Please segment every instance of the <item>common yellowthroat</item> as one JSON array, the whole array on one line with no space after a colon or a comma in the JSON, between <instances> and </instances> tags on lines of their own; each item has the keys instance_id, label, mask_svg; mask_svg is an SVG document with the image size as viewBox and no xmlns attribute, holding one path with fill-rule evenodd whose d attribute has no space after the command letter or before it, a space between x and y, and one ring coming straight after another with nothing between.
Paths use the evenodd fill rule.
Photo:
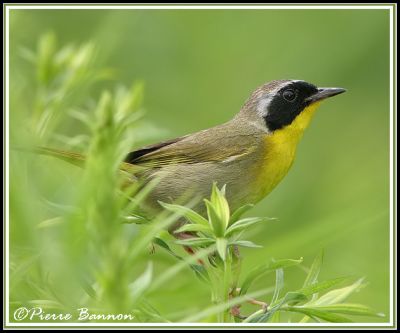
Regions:
<instances>
[{"instance_id":1,"label":"common yellowthroat","mask_svg":"<svg viewBox=\"0 0 400 333\"><path fill-rule=\"evenodd\" d=\"M173 202L180 199L184 194L191 193L203 198L209 196L214 181L221 186L226 184L226 195L232 211L247 203L256 203L272 191L287 173L294 161L297 145L322 100L345 92L344 88L318 88L314 85L301 80L277 80L265 84L257 88L245 103L238 114L231 120L221 125L136 150L128 154L121 168L126 171L135 170L129 166L141 167L131 176L146 182L154 178L160 179L157 185L144 203L150 211L160 209L159 201L166 202ZM42 153L57 156L75 163L84 160L83 155L49 149L42 149ZM204 204L200 203L194 208L201 214L205 212Z\"/></svg>"}]
</instances>

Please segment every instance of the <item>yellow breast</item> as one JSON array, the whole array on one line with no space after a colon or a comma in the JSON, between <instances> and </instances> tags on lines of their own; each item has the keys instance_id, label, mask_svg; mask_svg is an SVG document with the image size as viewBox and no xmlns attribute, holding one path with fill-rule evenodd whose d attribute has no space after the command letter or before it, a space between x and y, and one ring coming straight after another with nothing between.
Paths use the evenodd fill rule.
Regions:
<instances>
[{"instance_id":1,"label":"yellow breast","mask_svg":"<svg viewBox=\"0 0 400 333\"><path fill-rule=\"evenodd\" d=\"M295 157L297 145L301 138L305 129L307 128L315 112L320 103L314 103L302 111L291 124L283 128L265 136L264 143L264 156L261 160L261 164L259 170L259 177L257 177L257 183L259 191L258 196L259 196L258 200L262 199L265 196L280 182L290 169Z\"/></svg>"}]
</instances>

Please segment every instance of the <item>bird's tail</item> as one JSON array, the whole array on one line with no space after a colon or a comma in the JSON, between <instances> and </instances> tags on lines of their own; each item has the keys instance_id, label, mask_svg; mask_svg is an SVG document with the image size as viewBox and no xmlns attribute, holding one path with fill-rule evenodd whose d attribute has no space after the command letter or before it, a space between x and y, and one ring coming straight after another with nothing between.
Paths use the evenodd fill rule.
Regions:
<instances>
[{"instance_id":1,"label":"bird's tail","mask_svg":"<svg viewBox=\"0 0 400 333\"><path fill-rule=\"evenodd\" d=\"M31 151L37 154L55 157L59 159L63 160L69 163L80 167L84 167L85 162L87 158L83 155L79 153L61 150L51 148L43 147L36 147Z\"/></svg>"},{"instance_id":2,"label":"bird's tail","mask_svg":"<svg viewBox=\"0 0 400 333\"><path fill-rule=\"evenodd\" d=\"M83 168L87 159L85 155L79 153L51 148L43 147L37 147L29 149L23 149L17 148L20 150L30 152L37 154L49 156L54 157L72 164L77 166ZM127 172L131 174L134 174L139 171L143 170L143 168L126 162L122 162L119 167L120 170Z\"/></svg>"}]
</instances>

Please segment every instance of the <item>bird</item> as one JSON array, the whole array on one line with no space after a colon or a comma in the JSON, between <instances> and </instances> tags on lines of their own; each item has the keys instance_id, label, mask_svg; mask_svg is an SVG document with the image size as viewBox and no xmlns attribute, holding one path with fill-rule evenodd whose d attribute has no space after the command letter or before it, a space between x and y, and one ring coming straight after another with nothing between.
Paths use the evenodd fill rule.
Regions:
<instances>
[{"instance_id":1,"label":"bird","mask_svg":"<svg viewBox=\"0 0 400 333\"><path fill-rule=\"evenodd\" d=\"M128 153L124 161L121 165L121 169L131 174L132 179L146 183L158 178L157 183L143 203L145 210L154 214L162 209L160 202L176 202L195 195L201 198L209 197L214 182L225 187L226 198L232 211L246 204L256 204L273 190L287 174L295 159L297 146L321 102L326 99L345 92L344 88L320 88L303 80L284 79L271 81L260 86L252 92L239 111L232 119L222 124L200 131L155 144L146 146ZM81 154L46 148L39 150L43 154L55 156L79 165L86 158ZM206 214L205 202L200 201L192 208L200 214Z\"/></svg>"}]
</instances>

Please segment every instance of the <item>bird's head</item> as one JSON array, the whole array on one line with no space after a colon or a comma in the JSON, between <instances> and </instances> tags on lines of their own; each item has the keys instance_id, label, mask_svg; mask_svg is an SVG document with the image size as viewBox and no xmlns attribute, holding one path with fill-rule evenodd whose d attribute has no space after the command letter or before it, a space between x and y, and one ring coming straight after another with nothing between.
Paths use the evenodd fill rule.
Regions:
<instances>
[{"instance_id":1,"label":"bird's head","mask_svg":"<svg viewBox=\"0 0 400 333\"><path fill-rule=\"evenodd\" d=\"M259 128L271 133L285 128L289 126L296 130L303 131L308 125L316 108L322 100L345 92L346 90L342 88L319 88L312 84L301 80L276 80L265 84L255 90L245 104L239 114L240 118L248 120Z\"/></svg>"}]
</instances>

